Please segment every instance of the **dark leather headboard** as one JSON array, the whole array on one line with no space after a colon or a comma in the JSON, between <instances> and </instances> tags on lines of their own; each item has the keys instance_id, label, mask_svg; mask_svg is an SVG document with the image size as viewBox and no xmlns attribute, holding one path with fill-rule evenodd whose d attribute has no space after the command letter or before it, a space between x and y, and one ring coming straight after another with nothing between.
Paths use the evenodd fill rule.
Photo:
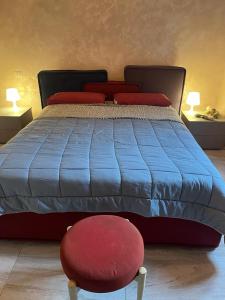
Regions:
<instances>
[{"instance_id":1,"label":"dark leather headboard","mask_svg":"<svg viewBox=\"0 0 225 300\"><path fill-rule=\"evenodd\" d=\"M125 67L124 72L125 81L130 82L135 82L140 84L142 92L160 92L166 94L172 102L172 106L180 113L180 110L182 98L185 79L186 74L186 70L182 67L168 66L151 66L133 65L129 65Z\"/></svg>"},{"instance_id":2,"label":"dark leather headboard","mask_svg":"<svg viewBox=\"0 0 225 300\"><path fill-rule=\"evenodd\" d=\"M74 91L81 91L84 84L88 82L103 82L107 81L107 70L47 70L45 71L40 71L38 74L38 80L40 92L42 107L45 107L47 104L47 98L51 95L57 92Z\"/></svg>"}]
</instances>

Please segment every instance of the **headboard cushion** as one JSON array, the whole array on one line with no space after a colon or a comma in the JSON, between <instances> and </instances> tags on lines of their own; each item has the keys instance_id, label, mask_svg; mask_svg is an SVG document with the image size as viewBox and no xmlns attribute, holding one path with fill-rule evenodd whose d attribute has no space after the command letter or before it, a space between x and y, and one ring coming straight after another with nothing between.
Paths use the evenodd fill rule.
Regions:
<instances>
[{"instance_id":1,"label":"headboard cushion","mask_svg":"<svg viewBox=\"0 0 225 300\"><path fill-rule=\"evenodd\" d=\"M106 99L110 101L113 101L114 97L114 94L119 93L126 93L130 92L131 93L135 93L140 92L140 88L138 84L132 83L127 83L123 81L106 81L108 82L100 83L88 83L84 85L84 91L90 92L94 92L103 93L105 94L107 98Z\"/></svg>"},{"instance_id":2,"label":"headboard cushion","mask_svg":"<svg viewBox=\"0 0 225 300\"><path fill-rule=\"evenodd\" d=\"M127 82L132 82L139 83L142 92L162 93L166 95L170 100L174 108L180 113L180 109L182 98L184 85L186 73L186 71L183 67L167 66L153 66L131 65L127 65L124 70L124 77Z\"/></svg>"},{"instance_id":3,"label":"headboard cushion","mask_svg":"<svg viewBox=\"0 0 225 300\"><path fill-rule=\"evenodd\" d=\"M107 81L107 70L47 70L45 71L40 71L38 74L38 80L40 92L42 107L47 106L47 99L49 96L58 92L62 92L81 91L83 90L83 85L88 82L103 82Z\"/></svg>"}]
</instances>

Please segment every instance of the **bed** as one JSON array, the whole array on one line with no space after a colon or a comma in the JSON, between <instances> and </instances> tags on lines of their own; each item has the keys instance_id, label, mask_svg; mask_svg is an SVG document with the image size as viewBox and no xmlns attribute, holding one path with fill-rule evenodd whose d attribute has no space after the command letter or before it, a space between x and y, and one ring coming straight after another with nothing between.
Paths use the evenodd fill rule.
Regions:
<instances>
[{"instance_id":1,"label":"bed","mask_svg":"<svg viewBox=\"0 0 225 300\"><path fill-rule=\"evenodd\" d=\"M146 243L164 243L216 247L225 231L225 187L222 178L195 141L178 116L185 77L185 69L177 67L147 66L127 66L124 71L125 81L139 84L143 92L164 92L172 101L173 109L166 110L139 108L135 109L116 107L112 105L101 107L104 112L99 114L99 108L88 106L71 109L67 106L51 108L46 107L40 117L36 119L0 150L0 208L2 216L0 218L0 238L61 239L67 226L86 216L102 213L112 213L126 217L139 228ZM43 108L47 104L46 99L53 93L60 91L81 91L86 82L107 82L107 72L103 70L96 71L41 71L38 77Z\"/></svg>"}]
</instances>

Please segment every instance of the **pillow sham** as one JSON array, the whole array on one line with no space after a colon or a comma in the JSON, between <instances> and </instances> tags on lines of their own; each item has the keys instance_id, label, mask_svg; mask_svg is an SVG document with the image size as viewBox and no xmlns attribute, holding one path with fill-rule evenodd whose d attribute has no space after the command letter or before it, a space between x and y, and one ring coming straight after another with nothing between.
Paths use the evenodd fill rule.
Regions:
<instances>
[{"instance_id":1,"label":"pillow sham","mask_svg":"<svg viewBox=\"0 0 225 300\"><path fill-rule=\"evenodd\" d=\"M106 81L108 82L104 82L86 83L83 88L85 92L96 92L103 93L106 95L106 99L113 102L114 94L119 93L135 93L140 92L140 88L138 84L132 83L128 83L124 81Z\"/></svg>"},{"instance_id":2,"label":"pillow sham","mask_svg":"<svg viewBox=\"0 0 225 300\"><path fill-rule=\"evenodd\" d=\"M87 104L96 103L103 104L105 100L105 95L101 93L81 92L58 92L60 93L56 93L50 96L47 100L48 105L57 104Z\"/></svg>"},{"instance_id":3,"label":"pillow sham","mask_svg":"<svg viewBox=\"0 0 225 300\"><path fill-rule=\"evenodd\" d=\"M171 104L171 102L170 102L168 97L165 95L161 93L116 93L114 97L114 102L118 104L127 105L143 105L160 106L164 107L172 105Z\"/></svg>"}]
</instances>

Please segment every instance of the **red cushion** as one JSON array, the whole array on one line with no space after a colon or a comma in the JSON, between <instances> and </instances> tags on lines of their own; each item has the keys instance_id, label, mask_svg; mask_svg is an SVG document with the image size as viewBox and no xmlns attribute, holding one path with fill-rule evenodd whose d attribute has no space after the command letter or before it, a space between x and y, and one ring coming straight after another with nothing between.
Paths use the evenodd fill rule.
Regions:
<instances>
[{"instance_id":1,"label":"red cushion","mask_svg":"<svg viewBox=\"0 0 225 300\"><path fill-rule=\"evenodd\" d=\"M100 103L104 103L105 99L105 95L100 93L79 92L60 92L52 95L48 98L48 105L55 104L81 104Z\"/></svg>"},{"instance_id":2,"label":"red cushion","mask_svg":"<svg viewBox=\"0 0 225 300\"><path fill-rule=\"evenodd\" d=\"M86 218L77 223L67 232L62 241L60 253L61 261L64 271L68 278L74 280L80 288L94 292L107 292L114 291L123 287L130 283L134 278L143 262L144 252L143 240L141 235L134 225L127 220L118 216L106 215L99 215Z\"/></svg>"},{"instance_id":3,"label":"red cushion","mask_svg":"<svg viewBox=\"0 0 225 300\"><path fill-rule=\"evenodd\" d=\"M103 93L106 95L107 99L113 101L114 95L114 94L119 93L133 93L140 92L140 89L138 84L132 83L127 83L123 81L110 81L106 82L102 82L90 83L86 83L84 86L84 91L91 92L96 92Z\"/></svg>"},{"instance_id":4,"label":"red cushion","mask_svg":"<svg viewBox=\"0 0 225 300\"><path fill-rule=\"evenodd\" d=\"M135 105L143 105L162 106L170 106L171 104L167 96L161 93L119 93L114 95L114 102L118 104Z\"/></svg>"}]
</instances>

